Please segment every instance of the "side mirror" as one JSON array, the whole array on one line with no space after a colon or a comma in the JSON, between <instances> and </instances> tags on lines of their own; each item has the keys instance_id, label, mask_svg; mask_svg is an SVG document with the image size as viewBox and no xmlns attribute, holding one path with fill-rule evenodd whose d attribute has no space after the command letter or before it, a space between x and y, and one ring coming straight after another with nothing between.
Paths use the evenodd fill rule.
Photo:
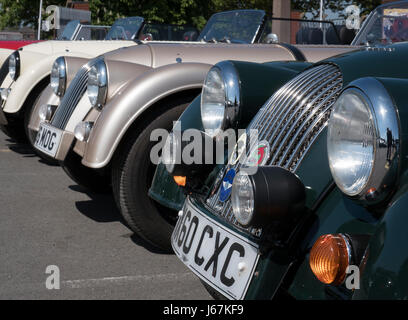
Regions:
<instances>
[{"instance_id":1,"label":"side mirror","mask_svg":"<svg viewBox=\"0 0 408 320\"><path fill-rule=\"evenodd\" d=\"M279 39L278 35L274 33L271 33L266 36L265 42L269 44L274 43L279 43Z\"/></svg>"}]
</instances>

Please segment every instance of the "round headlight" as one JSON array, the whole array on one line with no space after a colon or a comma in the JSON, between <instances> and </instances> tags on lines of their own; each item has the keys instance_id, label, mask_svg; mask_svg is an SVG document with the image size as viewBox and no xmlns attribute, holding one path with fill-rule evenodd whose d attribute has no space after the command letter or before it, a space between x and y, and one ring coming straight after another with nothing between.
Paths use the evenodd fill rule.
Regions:
<instances>
[{"instance_id":1,"label":"round headlight","mask_svg":"<svg viewBox=\"0 0 408 320\"><path fill-rule=\"evenodd\" d=\"M327 144L329 164L334 181L342 192L349 196L367 200L380 200L379 194L384 195L393 183L398 162L399 127L396 113L393 102L387 91L379 81L373 78L363 78L352 83L349 88L344 91L335 104L332 111L328 128Z\"/></svg>"},{"instance_id":2,"label":"round headlight","mask_svg":"<svg viewBox=\"0 0 408 320\"><path fill-rule=\"evenodd\" d=\"M13 81L17 80L18 76L19 78L20 70L20 55L18 51L15 51L9 58L9 74Z\"/></svg>"},{"instance_id":3,"label":"round headlight","mask_svg":"<svg viewBox=\"0 0 408 320\"><path fill-rule=\"evenodd\" d=\"M241 171L235 176L234 181L232 186L231 197L231 201L234 215L239 223L244 226L248 226L252 219L254 212L255 205L254 194L254 187L250 178L247 173Z\"/></svg>"},{"instance_id":4,"label":"round headlight","mask_svg":"<svg viewBox=\"0 0 408 320\"><path fill-rule=\"evenodd\" d=\"M369 103L362 93L354 89L350 89L340 96L334 107L333 111L331 115L328 137L328 152L330 167L334 180L342 191L346 194L352 196L358 195L366 185L370 177L374 163L375 149L375 126L373 116L370 110Z\"/></svg>"},{"instance_id":5,"label":"round headlight","mask_svg":"<svg viewBox=\"0 0 408 320\"><path fill-rule=\"evenodd\" d=\"M98 60L91 68L89 73L87 91L89 99L93 107L100 109L103 107L106 102L108 81L107 70L105 62L102 60Z\"/></svg>"},{"instance_id":6,"label":"round headlight","mask_svg":"<svg viewBox=\"0 0 408 320\"><path fill-rule=\"evenodd\" d=\"M232 62L228 61L224 61L215 65L208 73L202 90L201 101L201 114L203 126L208 135L215 137L220 131L235 126L237 122L240 103L240 86L238 74Z\"/></svg>"},{"instance_id":7,"label":"round headlight","mask_svg":"<svg viewBox=\"0 0 408 320\"><path fill-rule=\"evenodd\" d=\"M61 96L65 93L66 85L66 64L65 59L64 57L60 57L55 60L55 61L52 67L50 79L50 83L51 87L56 95Z\"/></svg>"}]
</instances>

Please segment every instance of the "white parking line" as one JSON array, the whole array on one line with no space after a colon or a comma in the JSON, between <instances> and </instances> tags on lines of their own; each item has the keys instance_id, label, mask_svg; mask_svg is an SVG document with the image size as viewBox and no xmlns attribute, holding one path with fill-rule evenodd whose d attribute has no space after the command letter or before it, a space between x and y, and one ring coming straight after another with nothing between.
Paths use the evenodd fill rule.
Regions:
<instances>
[{"instance_id":1,"label":"white parking line","mask_svg":"<svg viewBox=\"0 0 408 320\"><path fill-rule=\"evenodd\" d=\"M169 274L141 275L135 276L108 277L96 279L87 279L73 280L61 281L61 287L69 288L74 289L96 287L115 285L122 285L127 284L132 282L149 281L167 281L184 280L189 278L193 279L197 278L191 273L183 273L181 274L171 273Z\"/></svg>"}]
</instances>

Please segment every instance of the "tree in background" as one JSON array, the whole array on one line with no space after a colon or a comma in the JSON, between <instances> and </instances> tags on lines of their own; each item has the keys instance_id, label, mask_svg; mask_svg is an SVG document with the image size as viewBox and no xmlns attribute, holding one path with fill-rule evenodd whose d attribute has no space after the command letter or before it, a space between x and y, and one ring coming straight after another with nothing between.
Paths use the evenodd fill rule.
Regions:
<instances>
[{"instance_id":1,"label":"tree in background","mask_svg":"<svg viewBox=\"0 0 408 320\"><path fill-rule=\"evenodd\" d=\"M175 24L189 24L199 26L204 25L208 16L212 13L211 1L199 0L140 0L136 1L128 0L118 0L114 1L98 0L90 0L90 9L92 13L93 23L111 25L118 17L137 16L142 16L148 21Z\"/></svg>"},{"instance_id":2,"label":"tree in background","mask_svg":"<svg viewBox=\"0 0 408 320\"><path fill-rule=\"evenodd\" d=\"M39 4L39 0L0 0L1 11L0 14L0 31L7 27L11 27L28 26L32 25L37 26L38 20ZM43 9L50 5L56 5L65 6L67 0L43 0Z\"/></svg>"},{"instance_id":3,"label":"tree in background","mask_svg":"<svg viewBox=\"0 0 408 320\"><path fill-rule=\"evenodd\" d=\"M90 0L90 8L92 12L93 22L100 24L111 24L117 17L134 16L139 15L150 21L177 24L186 24L193 25L201 29L212 14L221 11L239 9L263 9L270 14L272 11L272 0L158 0L154 1L146 0L137 0L139 1L125 0L108 1L102 0Z\"/></svg>"},{"instance_id":4,"label":"tree in background","mask_svg":"<svg viewBox=\"0 0 408 320\"><path fill-rule=\"evenodd\" d=\"M111 25L117 17L137 16L141 16L150 21L177 24L189 24L201 29L212 14L220 11L238 9L264 9L270 16L272 12L272 0L154 0L89 0L93 23L96 24ZM0 14L0 30L6 27L11 27L33 25L37 25L39 0L0 0L1 11ZM339 1L335 0L325 0L325 8L330 9L335 12L343 12L345 7L351 4L355 4L361 7L363 13L369 12L381 3L381 0L360 0L356 1L350 0ZM292 0L292 7L303 12L310 12L317 18L320 5L320 0ZM43 0L43 9L50 5L56 5L65 6L67 0Z\"/></svg>"},{"instance_id":5,"label":"tree in background","mask_svg":"<svg viewBox=\"0 0 408 320\"><path fill-rule=\"evenodd\" d=\"M138 15L143 16L146 20L179 24L188 24L193 25L201 29L211 15L217 12L228 10L241 9L263 9L268 15L272 15L273 0L157 0L155 1L143 0L134 1L130 0L118 0L114 1L96 0L90 0L90 4L94 23L105 24L111 24L116 18L125 16ZM362 9L362 14L366 14L382 3L382 0L325 0L325 9L329 9L335 12L339 12L344 18L344 9L349 5L354 4L358 6ZM304 12L310 12L315 18L319 16L320 0L292 0L292 8Z\"/></svg>"}]
</instances>

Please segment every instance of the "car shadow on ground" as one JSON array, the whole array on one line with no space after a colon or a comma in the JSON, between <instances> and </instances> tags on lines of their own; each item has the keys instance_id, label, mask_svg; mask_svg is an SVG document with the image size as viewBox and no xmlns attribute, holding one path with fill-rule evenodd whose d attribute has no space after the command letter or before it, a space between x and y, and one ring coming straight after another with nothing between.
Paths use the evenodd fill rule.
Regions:
<instances>
[{"instance_id":1,"label":"car shadow on ground","mask_svg":"<svg viewBox=\"0 0 408 320\"><path fill-rule=\"evenodd\" d=\"M7 148L14 152L22 155L26 157L35 157L37 156L35 152L29 144L25 143L18 142L10 138L11 139L6 139L7 144L6 145Z\"/></svg>"},{"instance_id":2,"label":"car shadow on ground","mask_svg":"<svg viewBox=\"0 0 408 320\"><path fill-rule=\"evenodd\" d=\"M35 151L28 143L24 143L18 142L10 138L6 139L7 145L6 143L6 147L10 149L12 151L25 157L26 158L33 158L37 157L39 162L47 165L54 166L59 166L58 162L50 160L46 160L38 156L38 155Z\"/></svg>"},{"instance_id":3,"label":"car shadow on ground","mask_svg":"<svg viewBox=\"0 0 408 320\"><path fill-rule=\"evenodd\" d=\"M168 253L156 248L134 233L130 229L126 222L121 215L117 207L112 194L99 194L93 193L78 185L72 185L68 187L73 191L86 194L91 199L84 201L76 201L75 206L79 212L88 218L96 222L101 223L120 222L129 229L129 233L122 235L122 237L130 239L135 244L143 247L150 252L158 254L170 254Z\"/></svg>"}]
</instances>

